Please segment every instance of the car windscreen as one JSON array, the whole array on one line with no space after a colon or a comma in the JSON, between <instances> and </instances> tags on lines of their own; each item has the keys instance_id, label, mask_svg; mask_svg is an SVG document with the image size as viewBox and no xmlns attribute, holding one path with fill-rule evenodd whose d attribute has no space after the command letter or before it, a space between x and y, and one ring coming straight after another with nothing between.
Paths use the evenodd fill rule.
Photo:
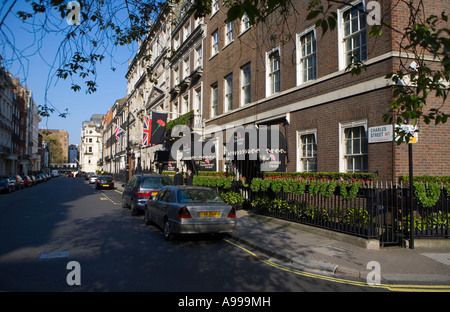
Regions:
<instances>
[{"instance_id":1,"label":"car windscreen","mask_svg":"<svg viewBox=\"0 0 450 312\"><path fill-rule=\"evenodd\" d=\"M102 181L112 181L112 177L99 177L98 179Z\"/></svg>"},{"instance_id":2,"label":"car windscreen","mask_svg":"<svg viewBox=\"0 0 450 312\"><path fill-rule=\"evenodd\" d=\"M144 177L141 183L141 187L144 188L160 188L164 186L171 185L172 185L171 181L169 178L163 177Z\"/></svg>"},{"instance_id":3,"label":"car windscreen","mask_svg":"<svg viewBox=\"0 0 450 312\"><path fill-rule=\"evenodd\" d=\"M183 190L178 190L178 198L180 203L223 203L223 201L219 195L213 190L197 189L185 189Z\"/></svg>"}]
</instances>

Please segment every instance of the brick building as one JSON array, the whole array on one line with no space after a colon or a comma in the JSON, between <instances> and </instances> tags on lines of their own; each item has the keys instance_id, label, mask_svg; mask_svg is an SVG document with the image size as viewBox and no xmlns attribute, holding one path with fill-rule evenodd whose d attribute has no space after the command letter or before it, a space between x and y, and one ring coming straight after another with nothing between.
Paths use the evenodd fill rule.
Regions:
<instances>
[{"instance_id":1,"label":"brick building","mask_svg":"<svg viewBox=\"0 0 450 312\"><path fill-rule=\"evenodd\" d=\"M349 172L376 172L381 180L393 180L408 173L408 154L406 144L398 146L393 138L387 141L369 143L368 137L372 129L394 129L394 125L383 122L382 115L389 111L389 103L393 97L392 81L385 78L386 74L398 70L400 65L412 62L398 46L403 33L384 29L381 37L369 37L371 26L366 22L366 0L352 0L351 6L334 4L333 11L337 13L337 28L323 34L322 29L306 19L307 13L303 1L291 1L294 6L289 15L280 15L277 9L267 17L267 22L251 25L247 16L232 22L227 20L227 10L222 1L213 0L210 14L201 19L189 14L191 0L169 6L153 22L149 34L141 44L135 57L130 63L126 77L128 82L126 106L128 116L122 116L122 128L129 130L127 139L122 148L129 150L128 161L130 174L138 169L145 171L156 171L155 162L160 163L159 151L179 150L173 137L164 144L152 147L142 145L142 119L155 111L168 113L168 121L188 125L192 136L187 138L182 151L172 153L173 159L163 160L166 165L171 161L184 169L223 171L231 168L239 176L251 177L267 170L298 172L308 171ZM448 157L450 150L450 123L438 126L419 124L419 140L414 145L414 175L450 175ZM384 22L390 23L394 29L403 30L408 24L409 12L405 6L389 1L379 2ZM450 12L450 2L443 0L423 1L424 16L440 15L442 11ZM361 60L368 68L355 77L345 68L355 60ZM192 148L195 140L202 140L202 152L210 151L213 157L195 156L199 152ZM257 143L266 128L270 139L262 152ZM440 104L431 97L427 101L430 108ZM280 140L280 146L273 145L274 137ZM112 153L109 158L117 158L120 153ZM448 103L444 103L444 110L448 113ZM426 61L435 62L430 55Z\"/></svg>"},{"instance_id":2,"label":"brick building","mask_svg":"<svg viewBox=\"0 0 450 312\"><path fill-rule=\"evenodd\" d=\"M397 44L400 34L385 30L381 38L369 38L370 27L366 21L364 1L355 1L352 5L359 6L360 10L344 5L337 8L338 25L336 29L322 34L321 28L314 27L314 22L306 20L307 12L301 6L301 2L292 2L297 6L295 13L282 20L275 12L266 24L260 24L247 27L245 21L234 22L232 26L226 21L226 9L220 4L207 19L207 31L205 47L204 104L203 110L207 125L254 127L278 125L287 143L284 159L286 171L372 172L378 173L380 179L392 180L408 173L408 154L406 145L397 146L396 141L368 144L368 131L370 127L384 126L382 115L389 110L389 102L392 98L392 83L384 76L389 72L398 70L400 61L408 61L401 58ZM419 140L414 145L414 173L434 175L450 174L448 166L449 144L450 124L436 126L419 124ZM394 7L389 1L383 3L382 12L392 12L384 17L394 28L402 29L406 26L408 14L401 5ZM257 172L261 159L250 161L248 155L244 162L233 160L239 175L254 174L253 166ZM441 11L450 11L449 1L425 1L425 13L439 15ZM366 63L367 70L357 77L345 70L351 60L350 55ZM225 142L229 142L231 134L223 134ZM232 89L228 88L230 77L232 77ZM431 98L430 107L437 105Z\"/></svg>"}]
</instances>

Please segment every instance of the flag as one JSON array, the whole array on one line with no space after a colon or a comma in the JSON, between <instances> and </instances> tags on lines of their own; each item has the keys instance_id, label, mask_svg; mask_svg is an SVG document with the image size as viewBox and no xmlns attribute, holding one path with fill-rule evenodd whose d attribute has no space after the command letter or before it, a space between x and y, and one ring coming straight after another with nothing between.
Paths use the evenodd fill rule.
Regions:
<instances>
[{"instance_id":1,"label":"flag","mask_svg":"<svg viewBox=\"0 0 450 312\"><path fill-rule=\"evenodd\" d=\"M155 122L152 122L151 127L151 132L150 143L153 144L162 144L164 140L167 118L167 113L160 113L152 112L152 120Z\"/></svg>"},{"instance_id":2,"label":"flag","mask_svg":"<svg viewBox=\"0 0 450 312\"><path fill-rule=\"evenodd\" d=\"M115 127L115 135L116 143L119 144L120 144L119 142L119 138L124 132L124 130L118 126L116 124Z\"/></svg>"},{"instance_id":3,"label":"flag","mask_svg":"<svg viewBox=\"0 0 450 312\"><path fill-rule=\"evenodd\" d=\"M152 119L151 119L148 117L144 116L143 129L143 135L142 144L145 146L150 146L151 131L152 123Z\"/></svg>"}]
</instances>

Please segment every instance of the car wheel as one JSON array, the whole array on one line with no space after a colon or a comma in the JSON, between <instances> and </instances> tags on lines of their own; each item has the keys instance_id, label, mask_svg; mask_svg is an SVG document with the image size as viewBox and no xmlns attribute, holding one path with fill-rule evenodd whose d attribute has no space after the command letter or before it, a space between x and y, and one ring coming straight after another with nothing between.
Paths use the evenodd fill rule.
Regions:
<instances>
[{"instance_id":1,"label":"car wheel","mask_svg":"<svg viewBox=\"0 0 450 312\"><path fill-rule=\"evenodd\" d=\"M171 234L170 223L168 219L166 219L164 224L163 233L165 240L168 241L173 240L174 236L174 235L172 232Z\"/></svg>"},{"instance_id":2,"label":"car wheel","mask_svg":"<svg viewBox=\"0 0 450 312\"><path fill-rule=\"evenodd\" d=\"M138 211L134 203L134 201L132 201L131 206L131 214L132 216L136 216L138 215Z\"/></svg>"}]
</instances>

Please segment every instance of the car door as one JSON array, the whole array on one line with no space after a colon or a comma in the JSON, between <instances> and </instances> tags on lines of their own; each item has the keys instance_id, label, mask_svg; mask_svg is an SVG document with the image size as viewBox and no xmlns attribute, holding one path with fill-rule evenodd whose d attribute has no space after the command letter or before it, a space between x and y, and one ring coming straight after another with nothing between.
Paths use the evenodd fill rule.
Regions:
<instances>
[{"instance_id":1,"label":"car door","mask_svg":"<svg viewBox=\"0 0 450 312\"><path fill-rule=\"evenodd\" d=\"M148 207L152 221L156 223L157 225L162 226L163 226L163 217L162 213L161 206L163 203L163 197L166 189L162 189L156 196L148 205Z\"/></svg>"},{"instance_id":2,"label":"car door","mask_svg":"<svg viewBox=\"0 0 450 312\"><path fill-rule=\"evenodd\" d=\"M127 205L130 205L131 203L131 197L133 189L135 182L136 177L134 175L128 182L125 187L123 194L124 199Z\"/></svg>"},{"instance_id":3,"label":"car door","mask_svg":"<svg viewBox=\"0 0 450 312\"><path fill-rule=\"evenodd\" d=\"M164 217L168 215L170 219L170 204L173 198L173 191L169 188L165 190L165 191L161 201L159 204L160 213L162 220L161 219L162 224L164 221Z\"/></svg>"}]
</instances>

